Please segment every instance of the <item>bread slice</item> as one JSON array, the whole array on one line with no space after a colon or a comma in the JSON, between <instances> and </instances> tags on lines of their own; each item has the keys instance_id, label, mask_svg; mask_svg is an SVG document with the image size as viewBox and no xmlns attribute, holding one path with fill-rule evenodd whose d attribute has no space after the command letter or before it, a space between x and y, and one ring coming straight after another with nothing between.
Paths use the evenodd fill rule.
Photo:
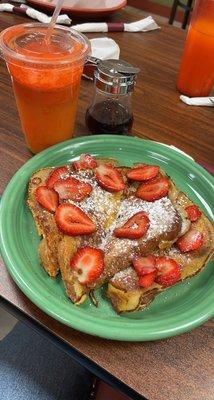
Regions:
<instances>
[{"instance_id":1,"label":"bread slice","mask_svg":"<svg viewBox=\"0 0 214 400\"><path fill-rule=\"evenodd\" d=\"M39 235L42 236L42 240L40 243L38 251L41 263L48 274L52 277L56 277L59 271L58 258L58 245L61 239L62 239L62 235L58 229L55 220L54 215L42 208L36 200L35 195L35 190L40 186L44 185L46 180L52 169L53 168L45 168L35 172L31 177L29 183L28 196L27 203L32 213L37 229Z\"/></svg>"},{"instance_id":2,"label":"bread slice","mask_svg":"<svg viewBox=\"0 0 214 400\"><path fill-rule=\"evenodd\" d=\"M90 235L86 235L75 237L64 235L58 246L58 261L62 277L68 297L76 304L80 304L85 301L92 287L80 284L76 276L70 266L70 260L79 247L90 246L98 248L102 247L103 237L103 233L110 226L116 215L121 199L122 193L110 193L102 189L97 185L95 185L95 180L91 175L90 179L90 183L93 187L93 190L89 198L87 198L77 205L85 212L86 212L95 223L97 228L96 232ZM79 179L81 179L81 172L79 175ZM95 287L95 282L92 286Z\"/></svg>"},{"instance_id":3,"label":"bread slice","mask_svg":"<svg viewBox=\"0 0 214 400\"><path fill-rule=\"evenodd\" d=\"M157 294L167 289L156 283L147 289L140 287L138 283L139 279L134 269L130 266L125 270L118 273L109 281L107 291L107 296L110 300L114 309L118 313L134 311L143 309L149 305L153 301ZM205 215L203 214L196 222L192 222L192 227L193 227L204 235L204 243L200 249L186 253L181 253L177 247L173 246L165 250L160 248L157 252L154 252L155 255L163 255L172 258L178 262L182 266L181 281L182 281L195 275L203 269L214 253L214 227ZM174 196L175 205L181 210L192 204L186 195L178 191L176 199ZM184 218L184 225L182 236L188 228Z\"/></svg>"},{"instance_id":4,"label":"bread slice","mask_svg":"<svg viewBox=\"0 0 214 400\"><path fill-rule=\"evenodd\" d=\"M98 246L102 239L103 232L110 226L116 215L122 193L110 193L102 189L97 184L93 189L91 196L80 203L71 202L86 212L96 224L97 228L96 232L92 235L71 237L60 232L56 224L54 215L50 213L40 206L35 197L35 192L38 187L45 184L48 176L54 168L45 168L35 172L31 177L29 182L28 197L27 203L31 211L36 224L38 233L42 238L38 250L41 263L46 271L51 277L55 277L60 270L67 294L74 303L78 303L87 297L83 294L89 292L89 288L81 286L70 268L70 260L77 249L81 246L89 245ZM68 169L68 176L72 176L85 181L90 182L94 187L95 181L93 177L93 171L78 171L78 174L69 164ZM111 159L97 159L97 164L109 162L107 163L115 164L115 160Z\"/></svg>"}]
</instances>

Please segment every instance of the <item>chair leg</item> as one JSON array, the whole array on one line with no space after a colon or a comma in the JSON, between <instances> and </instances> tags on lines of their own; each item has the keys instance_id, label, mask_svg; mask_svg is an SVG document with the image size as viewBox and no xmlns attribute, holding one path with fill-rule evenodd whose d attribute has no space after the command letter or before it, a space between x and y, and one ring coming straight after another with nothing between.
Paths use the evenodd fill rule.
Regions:
<instances>
[{"instance_id":1,"label":"chair leg","mask_svg":"<svg viewBox=\"0 0 214 400\"><path fill-rule=\"evenodd\" d=\"M184 16L182 24L182 29L185 29L188 22L189 17L192 5L192 0L188 0L187 4L184 10Z\"/></svg>"},{"instance_id":2,"label":"chair leg","mask_svg":"<svg viewBox=\"0 0 214 400\"><path fill-rule=\"evenodd\" d=\"M178 3L179 3L178 0L174 0L173 3L171 10L170 16L169 19L169 24L171 24L172 25L174 21L176 12L177 11Z\"/></svg>"},{"instance_id":3,"label":"chair leg","mask_svg":"<svg viewBox=\"0 0 214 400\"><path fill-rule=\"evenodd\" d=\"M173 3L169 19L169 24L173 24L177 10L178 5L184 9L184 17L182 23L182 29L185 29L188 22L189 17L192 5L193 0L188 0L186 5L185 5L181 2L178 0L174 0Z\"/></svg>"}]
</instances>

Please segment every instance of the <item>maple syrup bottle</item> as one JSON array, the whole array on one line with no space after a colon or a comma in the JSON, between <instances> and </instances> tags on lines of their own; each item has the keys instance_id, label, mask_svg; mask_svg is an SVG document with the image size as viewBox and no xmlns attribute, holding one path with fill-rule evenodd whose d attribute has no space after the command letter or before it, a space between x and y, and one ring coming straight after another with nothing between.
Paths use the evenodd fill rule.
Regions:
<instances>
[{"instance_id":1,"label":"maple syrup bottle","mask_svg":"<svg viewBox=\"0 0 214 400\"><path fill-rule=\"evenodd\" d=\"M131 96L136 80L136 74L139 70L133 67L129 64L121 60L107 60L99 62L97 69L94 74L94 94L92 103L88 109L87 109L85 118L87 127L94 134L130 134L133 123L133 116L131 102Z\"/></svg>"}]
</instances>

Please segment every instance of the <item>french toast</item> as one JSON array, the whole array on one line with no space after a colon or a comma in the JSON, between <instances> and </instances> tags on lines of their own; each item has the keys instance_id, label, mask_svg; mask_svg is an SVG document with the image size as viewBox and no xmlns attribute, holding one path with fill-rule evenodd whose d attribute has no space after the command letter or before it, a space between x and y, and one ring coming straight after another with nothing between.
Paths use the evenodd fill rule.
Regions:
<instances>
[{"instance_id":1,"label":"french toast","mask_svg":"<svg viewBox=\"0 0 214 400\"><path fill-rule=\"evenodd\" d=\"M191 201L178 191L175 185L165 173L156 166L137 165L130 168L117 166L115 160L105 159L94 159L89 155L82 155L79 160L63 167L51 168L45 168L34 173L29 181L28 203L33 215L39 233L42 237L39 247L39 254L42 265L46 271L51 277L55 277L60 271L67 295L77 305L83 303L94 289L108 283L107 295L110 299L115 310L119 312L143 308L143 303L148 304L146 297L150 298L152 294L162 290L160 285L154 282L150 290L138 286L138 277L134 269L130 267L133 260L143 254L165 255L177 249L172 245L191 227L185 211L185 204ZM210 254L211 242L207 246L203 245L205 255L200 260L198 270L203 266ZM206 237L212 234L211 224L203 214L204 224L207 228ZM145 169L143 179L135 179L136 171ZM119 277L128 276L129 284L126 288L125 281ZM185 277L193 275L189 266ZM124 306L128 297L128 307ZM180 257L187 257L179 253ZM93 271L93 262L96 266Z\"/></svg>"},{"instance_id":2,"label":"french toast","mask_svg":"<svg viewBox=\"0 0 214 400\"><path fill-rule=\"evenodd\" d=\"M156 295L168 288L155 282L147 288L141 287L139 284L139 277L132 265L125 270L118 273L109 281L107 289L107 296L110 300L113 307L117 313L127 312L145 309L154 299ZM199 232L203 235L204 241L200 248L193 251L182 252L176 244L167 249L160 249L152 254L156 257L163 257L175 260L181 267L181 273L179 279L176 283L180 282L195 275L201 271L212 256L214 251L214 230L213 226L206 216L202 213L198 219L190 224L190 226L182 232L183 238L192 229ZM179 209L185 210L186 207L193 205L186 195L181 192L177 192L177 196L175 202Z\"/></svg>"}]
</instances>

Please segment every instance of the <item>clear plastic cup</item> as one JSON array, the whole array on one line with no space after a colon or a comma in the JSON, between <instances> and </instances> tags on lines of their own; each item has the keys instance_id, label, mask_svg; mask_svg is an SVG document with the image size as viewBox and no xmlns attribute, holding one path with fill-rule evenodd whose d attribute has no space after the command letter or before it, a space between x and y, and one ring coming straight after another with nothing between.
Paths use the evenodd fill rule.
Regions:
<instances>
[{"instance_id":1,"label":"clear plastic cup","mask_svg":"<svg viewBox=\"0 0 214 400\"><path fill-rule=\"evenodd\" d=\"M31 24L24 24L13 26L1 32L0 37L0 49L2 56L5 60L11 77L15 96L23 131L25 135L27 146L33 153L37 153L42 150L54 144L71 138L73 134L81 76L85 61L90 52L90 42L85 36L69 28L56 26L49 42L45 41L45 35L47 31L48 25L44 24L35 23Z\"/></svg>"}]
</instances>

